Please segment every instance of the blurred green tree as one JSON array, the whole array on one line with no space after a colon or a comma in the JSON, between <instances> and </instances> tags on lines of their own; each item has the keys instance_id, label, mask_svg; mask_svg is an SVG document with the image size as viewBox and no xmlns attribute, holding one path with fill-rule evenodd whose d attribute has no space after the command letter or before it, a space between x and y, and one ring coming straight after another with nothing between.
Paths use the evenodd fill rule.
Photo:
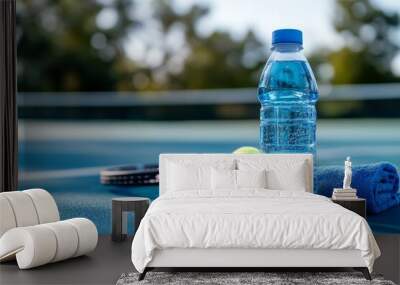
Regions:
<instances>
[{"instance_id":1,"label":"blurred green tree","mask_svg":"<svg viewBox=\"0 0 400 285\"><path fill-rule=\"evenodd\" d=\"M395 32L400 27L399 14L388 12L378 8L369 0L337 0L334 22L334 26L341 35L346 45L342 49L330 53L327 57L334 70L334 75L331 83L338 84L365 83L375 83L392 82L398 80L391 70L391 63L399 51L399 44L396 40Z\"/></svg>"},{"instance_id":2,"label":"blurred green tree","mask_svg":"<svg viewBox=\"0 0 400 285\"><path fill-rule=\"evenodd\" d=\"M55 0L18 0L17 5L18 91L112 91L251 87L256 86L268 52L265 45L251 30L240 38L234 37L228 32L218 30L208 34L201 33L199 28L209 13L208 7L194 5L185 10L177 10L171 0L148 1L118 0L89 0L85 1ZM398 80L389 67L399 50L393 31L399 28L399 15L381 10L374 6L370 0L337 0L334 26L343 38L344 46L339 50L318 52L309 57L320 82L330 82L335 84L389 82Z\"/></svg>"},{"instance_id":3,"label":"blurred green tree","mask_svg":"<svg viewBox=\"0 0 400 285\"><path fill-rule=\"evenodd\" d=\"M122 46L127 33L140 25L129 15L133 8L133 2L129 0L101 1L89 0L81 1L59 0L18 0L17 5L17 23L18 85L19 91L102 91L113 90L127 77L131 78L131 72L134 68L133 64L126 56Z\"/></svg>"},{"instance_id":4,"label":"blurred green tree","mask_svg":"<svg viewBox=\"0 0 400 285\"><path fill-rule=\"evenodd\" d=\"M209 12L208 8L196 5L183 12L177 12L171 0L142 3L129 0L90 0L86 1L54 0L21 0L17 2L18 52L18 83L19 91L110 91L221 88L255 86L260 70L266 59L266 50L264 44L250 31L242 39L234 39L229 33L216 31L209 35L201 35L197 30L198 24ZM131 47L129 41L133 38L137 40L144 50L141 55ZM137 9L139 5L146 6L150 11ZM176 46L176 38L181 38L181 44Z\"/></svg>"}]
</instances>

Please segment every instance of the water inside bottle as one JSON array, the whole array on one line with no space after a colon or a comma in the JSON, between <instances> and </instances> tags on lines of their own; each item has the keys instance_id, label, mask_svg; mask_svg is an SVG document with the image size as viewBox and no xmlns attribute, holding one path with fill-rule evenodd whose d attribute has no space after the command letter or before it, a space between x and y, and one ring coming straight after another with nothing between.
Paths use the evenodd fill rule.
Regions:
<instances>
[{"instance_id":1,"label":"water inside bottle","mask_svg":"<svg viewBox=\"0 0 400 285\"><path fill-rule=\"evenodd\" d=\"M310 67L306 61L298 60L285 60L281 61L270 61L267 65L260 83L258 96L262 105L260 113L260 146L264 152L271 153L277 152L310 153L315 154L316 130L316 114L315 103L318 98L318 93L317 86Z\"/></svg>"}]
</instances>

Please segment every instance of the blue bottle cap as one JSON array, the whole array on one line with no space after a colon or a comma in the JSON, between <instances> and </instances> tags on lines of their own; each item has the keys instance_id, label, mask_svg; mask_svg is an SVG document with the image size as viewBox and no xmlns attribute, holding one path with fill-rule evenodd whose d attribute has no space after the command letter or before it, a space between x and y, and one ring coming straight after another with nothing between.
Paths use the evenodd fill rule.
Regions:
<instances>
[{"instance_id":1,"label":"blue bottle cap","mask_svg":"<svg viewBox=\"0 0 400 285\"><path fill-rule=\"evenodd\" d=\"M300 30L294 29L281 29L273 31L272 36L272 45L278 44L281 43L292 43L301 45L303 44L302 33Z\"/></svg>"}]
</instances>

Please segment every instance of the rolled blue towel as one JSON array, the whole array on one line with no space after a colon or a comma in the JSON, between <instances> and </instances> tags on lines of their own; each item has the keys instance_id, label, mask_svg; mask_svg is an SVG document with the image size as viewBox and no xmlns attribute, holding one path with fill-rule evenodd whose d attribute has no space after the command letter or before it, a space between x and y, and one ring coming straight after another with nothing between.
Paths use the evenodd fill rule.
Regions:
<instances>
[{"instance_id":1,"label":"rolled blue towel","mask_svg":"<svg viewBox=\"0 0 400 285\"><path fill-rule=\"evenodd\" d=\"M392 207L400 204L399 177L396 167L393 164L386 162L354 166L352 169L352 180L351 187L357 189L357 196L366 199L367 203L367 211L370 213L378 213ZM328 166L324 167L316 167L314 174L315 178L314 193L330 197L332 196L333 188L341 188L343 184L344 172L344 166Z\"/></svg>"}]
</instances>

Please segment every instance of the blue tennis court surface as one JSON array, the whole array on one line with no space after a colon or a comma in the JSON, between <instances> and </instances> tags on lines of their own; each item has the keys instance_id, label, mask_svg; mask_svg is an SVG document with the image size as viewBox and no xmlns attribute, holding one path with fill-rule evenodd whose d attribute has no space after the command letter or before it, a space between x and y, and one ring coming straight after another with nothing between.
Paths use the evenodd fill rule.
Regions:
<instances>
[{"instance_id":1,"label":"blue tennis court surface","mask_svg":"<svg viewBox=\"0 0 400 285\"><path fill-rule=\"evenodd\" d=\"M38 187L46 189L54 195L60 210L62 218L87 217L95 222L101 234L111 233L111 198L121 196L141 196L153 199L158 196L158 187L128 187L102 186L99 181L99 170L114 165L157 162L159 153L228 153L240 146L247 145L258 146L258 126L256 121L240 121L172 122L84 122L22 121L20 127L20 189ZM351 155L354 164L382 161L389 161L400 166L400 120L331 120L318 122L318 165L342 164L346 156ZM367 219L375 233L400 233L400 206L371 217Z\"/></svg>"}]
</instances>

